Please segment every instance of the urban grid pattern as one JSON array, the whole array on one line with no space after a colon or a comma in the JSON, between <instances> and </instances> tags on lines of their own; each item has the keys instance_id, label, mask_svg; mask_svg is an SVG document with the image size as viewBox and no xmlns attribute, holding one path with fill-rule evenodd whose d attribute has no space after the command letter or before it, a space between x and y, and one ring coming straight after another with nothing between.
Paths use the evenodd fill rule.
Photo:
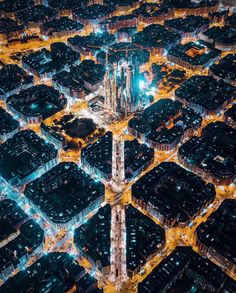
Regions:
<instances>
[{"instance_id":1,"label":"urban grid pattern","mask_svg":"<svg viewBox=\"0 0 236 293\"><path fill-rule=\"evenodd\" d=\"M0 5L0 293L51 293L55 292L80 293L160 293L169 292L190 293L236 293L236 54L236 0L1 0Z\"/></svg>"}]
</instances>

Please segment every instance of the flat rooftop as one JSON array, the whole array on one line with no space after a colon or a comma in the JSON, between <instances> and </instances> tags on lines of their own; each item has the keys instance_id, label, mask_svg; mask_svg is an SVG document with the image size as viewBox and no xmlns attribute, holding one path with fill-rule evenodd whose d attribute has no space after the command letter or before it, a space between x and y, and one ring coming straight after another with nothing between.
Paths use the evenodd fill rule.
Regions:
<instances>
[{"instance_id":1,"label":"flat rooftop","mask_svg":"<svg viewBox=\"0 0 236 293\"><path fill-rule=\"evenodd\" d=\"M135 182L132 186L132 197L136 200L140 200L148 206L152 206L155 214L160 216L163 222L170 226L176 226L187 223L198 214L200 210L214 200L215 196L215 189L213 184L207 183L193 173L188 171L187 171L175 163L169 162L163 162Z\"/></svg>"},{"instance_id":2,"label":"flat rooftop","mask_svg":"<svg viewBox=\"0 0 236 293\"><path fill-rule=\"evenodd\" d=\"M68 95L73 97L73 95L78 94L80 99L81 98L83 97L78 93L81 93L85 91L84 82L81 78L77 73L76 67L71 67L69 72L65 71L61 71L61 72L54 75L52 81L55 88L60 88L60 91L68 94Z\"/></svg>"},{"instance_id":3,"label":"flat rooftop","mask_svg":"<svg viewBox=\"0 0 236 293\"><path fill-rule=\"evenodd\" d=\"M176 9L194 9L208 7L208 8L213 7L216 5L218 6L218 0L211 0L192 2L194 1L188 0L179 1L173 0L165 0L164 2L172 7Z\"/></svg>"},{"instance_id":4,"label":"flat rooftop","mask_svg":"<svg viewBox=\"0 0 236 293\"><path fill-rule=\"evenodd\" d=\"M142 3L139 8L135 9L132 13L139 17L148 18L146 19L153 18L163 16L164 16L169 12L172 10L168 5L159 4L155 3Z\"/></svg>"},{"instance_id":5,"label":"flat rooftop","mask_svg":"<svg viewBox=\"0 0 236 293\"><path fill-rule=\"evenodd\" d=\"M195 109L200 112L208 111L218 113L225 103L229 103L231 100L235 98L236 92L236 88L232 85L228 84L222 80L217 80L210 76L204 76L196 75L191 77L182 84L179 88L175 90L175 96L177 99L186 103L191 107Z\"/></svg>"},{"instance_id":6,"label":"flat rooftop","mask_svg":"<svg viewBox=\"0 0 236 293\"><path fill-rule=\"evenodd\" d=\"M15 201L7 199L0 201L0 221L1 225L0 241L6 241L0 249L0 273L6 274L4 271L12 265L16 269L20 262L21 258L25 258L30 257L39 246L42 245L44 238L44 232L37 223L30 219L18 205ZM13 256L17 254L17 258Z\"/></svg>"},{"instance_id":7,"label":"flat rooftop","mask_svg":"<svg viewBox=\"0 0 236 293\"><path fill-rule=\"evenodd\" d=\"M221 27L215 26L217 27L212 27L204 32L202 34L201 38L207 37L210 42L211 42L217 47L224 50L225 49L228 51L230 51L234 49L236 44L236 28L234 27L227 26Z\"/></svg>"},{"instance_id":8,"label":"flat rooftop","mask_svg":"<svg viewBox=\"0 0 236 293\"><path fill-rule=\"evenodd\" d=\"M24 26L20 24L16 21L11 18L7 17L3 17L1 18L0 19L0 34L7 34L5 35L12 33L22 30L23 30ZM0 4L2 3L1 1Z\"/></svg>"},{"instance_id":9,"label":"flat rooftop","mask_svg":"<svg viewBox=\"0 0 236 293\"><path fill-rule=\"evenodd\" d=\"M226 118L227 122L229 122L229 124L233 126L234 125L236 124L236 104L233 104L233 106L227 110L224 114Z\"/></svg>"},{"instance_id":10,"label":"flat rooftop","mask_svg":"<svg viewBox=\"0 0 236 293\"><path fill-rule=\"evenodd\" d=\"M77 247L85 254L95 262L101 270L105 267L110 265L110 250L111 216L111 208L108 204L99 209L97 213L85 223L75 230L74 235L74 242Z\"/></svg>"},{"instance_id":11,"label":"flat rooftop","mask_svg":"<svg viewBox=\"0 0 236 293\"><path fill-rule=\"evenodd\" d=\"M132 179L135 177L149 166L153 161L155 155L154 150L153 148L149 147L145 144L143 144L139 143L137 139L133 139L135 140L129 141L130 140L125 141L124 146L125 169L125 177L127 180Z\"/></svg>"},{"instance_id":12,"label":"flat rooftop","mask_svg":"<svg viewBox=\"0 0 236 293\"><path fill-rule=\"evenodd\" d=\"M46 22L41 26L41 30L42 32L47 34L48 35L53 35L54 33L67 31L68 32L75 32L80 30L85 26L79 22L78 22L67 17L59 17L61 18L51 20L51 21Z\"/></svg>"},{"instance_id":13,"label":"flat rooftop","mask_svg":"<svg viewBox=\"0 0 236 293\"><path fill-rule=\"evenodd\" d=\"M220 59L219 63L217 64L213 64L209 69L212 74L218 78L222 79L227 82L234 84L235 83L236 85L236 54L229 54L224 57L225 58Z\"/></svg>"},{"instance_id":14,"label":"flat rooftop","mask_svg":"<svg viewBox=\"0 0 236 293\"><path fill-rule=\"evenodd\" d=\"M66 68L68 68L74 64L80 62L80 54L72 49L63 42L55 42L50 45L50 51L44 48L38 51L35 51L29 54L24 55L22 59L22 64L25 69L31 72L31 73L40 77L43 75L51 76L61 71Z\"/></svg>"},{"instance_id":15,"label":"flat rooftop","mask_svg":"<svg viewBox=\"0 0 236 293\"><path fill-rule=\"evenodd\" d=\"M235 265L236 263L236 252L234 248L235 246L236 224L236 220L235 216L236 210L236 201L232 199L224 200L218 209L208 217L207 221L199 225L195 233L196 233L197 240L208 248L216 252L227 259L230 262Z\"/></svg>"},{"instance_id":16,"label":"flat rooftop","mask_svg":"<svg viewBox=\"0 0 236 293\"><path fill-rule=\"evenodd\" d=\"M0 2L0 11L4 13L15 13L22 10L26 9L33 6L34 5L34 1L32 0L5 0Z\"/></svg>"},{"instance_id":17,"label":"flat rooftop","mask_svg":"<svg viewBox=\"0 0 236 293\"><path fill-rule=\"evenodd\" d=\"M107 33L109 32L104 32L101 34L97 34L91 33L90 35L86 36L77 36L68 39L68 45L75 49L76 49L82 53L88 52L92 52L94 53L98 51L100 51L103 46L108 46L115 42L115 36L112 34Z\"/></svg>"},{"instance_id":18,"label":"flat rooftop","mask_svg":"<svg viewBox=\"0 0 236 293\"><path fill-rule=\"evenodd\" d=\"M208 27L210 22L208 19L201 16L190 15L184 18L167 19L165 22L165 26L170 29L174 31L177 31L183 33L195 33L197 34L201 28L205 27L206 28Z\"/></svg>"},{"instance_id":19,"label":"flat rooftop","mask_svg":"<svg viewBox=\"0 0 236 293\"><path fill-rule=\"evenodd\" d=\"M57 12L53 8L42 5L37 5L32 7L30 7L17 13L17 15L16 16L19 21L25 25L28 25L32 23L37 24L43 23L57 16Z\"/></svg>"},{"instance_id":20,"label":"flat rooftop","mask_svg":"<svg viewBox=\"0 0 236 293\"><path fill-rule=\"evenodd\" d=\"M29 86L33 81L33 76L28 75L22 68L17 65L13 64L9 64L4 66L3 67L0 71L0 98L1 98L5 99L9 93L14 93L14 90L18 90L24 87L25 86Z\"/></svg>"},{"instance_id":21,"label":"flat rooftop","mask_svg":"<svg viewBox=\"0 0 236 293\"><path fill-rule=\"evenodd\" d=\"M104 185L100 182L96 182L87 174L79 168L77 164L73 163L68 163L62 162L50 170L34 181L27 185L24 194L42 213L47 219L56 224L65 224L79 216L81 212L82 212L91 205L102 198L104 199Z\"/></svg>"},{"instance_id":22,"label":"flat rooftop","mask_svg":"<svg viewBox=\"0 0 236 293\"><path fill-rule=\"evenodd\" d=\"M172 32L168 30L163 26L158 24L151 24L143 29L143 30L135 34L132 38L132 42L136 45L146 48L161 48L166 49L170 47L170 46L179 42L180 42L181 38L179 34Z\"/></svg>"},{"instance_id":23,"label":"flat rooftop","mask_svg":"<svg viewBox=\"0 0 236 293\"><path fill-rule=\"evenodd\" d=\"M13 95L7 99L7 106L12 109L17 113L24 118L31 118L38 117L40 121L49 117L62 110L66 107L67 101L63 94L62 94L57 90L52 87L45 85L37 85L25 90L22 90L19 94Z\"/></svg>"},{"instance_id":24,"label":"flat rooftop","mask_svg":"<svg viewBox=\"0 0 236 293\"><path fill-rule=\"evenodd\" d=\"M182 69L178 69L174 66L172 64L168 64L163 62L159 62L157 63L153 63L151 69L151 71L153 75L151 86L158 87L159 90L162 90L163 88L168 92L169 92L177 86L183 83L183 81L187 79L187 74L184 68Z\"/></svg>"},{"instance_id":25,"label":"flat rooftop","mask_svg":"<svg viewBox=\"0 0 236 293\"><path fill-rule=\"evenodd\" d=\"M73 288L76 285L78 292L84 292L94 285L94 291L97 287L97 281L93 277L86 273L85 269L78 264L69 254L62 252L53 252L43 256L32 265L25 270L21 271L12 278L11 278L0 288L10 293L16 292L20 288L21 292L25 292L29 290L34 290L38 291L45 292L49 290L52 292L67 292ZM90 281L86 280L90 278ZM99 290L96 292L100 292Z\"/></svg>"},{"instance_id":26,"label":"flat rooftop","mask_svg":"<svg viewBox=\"0 0 236 293\"><path fill-rule=\"evenodd\" d=\"M83 20L83 19L87 21L88 20L96 20L105 18L115 11L116 8L115 5L108 5L94 4L86 7L86 9L81 8L74 11L73 16L75 18L77 18Z\"/></svg>"},{"instance_id":27,"label":"flat rooftop","mask_svg":"<svg viewBox=\"0 0 236 293\"><path fill-rule=\"evenodd\" d=\"M48 162L52 160L56 160L57 156L57 152L54 148L53 145L49 144L35 133L34 131L28 130L22 130L9 139L4 143L0 145L0 175L7 181L13 185L21 184L25 180L30 179L33 175L39 169L45 166Z\"/></svg>"},{"instance_id":28,"label":"flat rooftop","mask_svg":"<svg viewBox=\"0 0 236 293\"><path fill-rule=\"evenodd\" d=\"M48 0L49 5L54 8L60 10L58 11L68 10L72 10L78 9L82 7L85 7L85 4L88 2L85 0L80 0L79 2L76 0Z\"/></svg>"},{"instance_id":29,"label":"flat rooftop","mask_svg":"<svg viewBox=\"0 0 236 293\"><path fill-rule=\"evenodd\" d=\"M172 56L188 63L192 65L193 66L198 66L203 65L207 66L211 63L215 61L220 55L220 51L215 49L210 48L205 45L200 43L201 42L188 42L190 43L183 44L179 44L172 48L168 51L168 56ZM181 65L184 67L182 63Z\"/></svg>"},{"instance_id":30,"label":"flat rooftop","mask_svg":"<svg viewBox=\"0 0 236 293\"><path fill-rule=\"evenodd\" d=\"M156 147L163 145L170 145L174 143L173 147L180 141L186 130L190 129L194 129L200 126L202 120L201 116L194 111L187 107L184 107L180 102L169 99L162 99L145 109L144 111L135 115L130 120L128 125L130 132L137 136L144 135L145 139L144 140Z\"/></svg>"},{"instance_id":31,"label":"flat rooftop","mask_svg":"<svg viewBox=\"0 0 236 293\"><path fill-rule=\"evenodd\" d=\"M209 260L200 256L189 247L177 247L173 252L162 261L160 263L142 282L138 284L138 293L153 293L166 291L166 287L171 292L190 292L192 289L196 292L209 292L212 290L217 291L220 287L223 293L225 291L230 292L234 292L236 288L236 282L225 274L222 270Z\"/></svg>"},{"instance_id":32,"label":"flat rooftop","mask_svg":"<svg viewBox=\"0 0 236 293\"><path fill-rule=\"evenodd\" d=\"M114 16L112 17L107 19L100 22L100 24L102 27L107 25L114 24L114 25L120 22L122 23L123 21L127 21L131 20L131 21L136 19L136 16L133 14L127 14L125 15Z\"/></svg>"},{"instance_id":33,"label":"flat rooftop","mask_svg":"<svg viewBox=\"0 0 236 293\"><path fill-rule=\"evenodd\" d=\"M202 175L209 176L213 180L215 184L220 183L224 180L228 182L227 184L233 182L236 175L236 161L235 148L236 144L235 140L236 130L226 124L222 122L216 122L207 125L202 131L201 137L194 137L189 140L182 145L179 149L179 155L182 160L189 166L194 169L196 167L202 171Z\"/></svg>"},{"instance_id":34,"label":"flat rooftop","mask_svg":"<svg viewBox=\"0 0 236 293\"><path fill-rule=\"evenodd\" d=\"M12 132L17 130L18 129L20 125L18 121L11 116L6 110L0 107L0 138Z\"/></svg>"},{"instance_id":35,"label":"flat rooftop","mask_svg":"<svg viewBox=\"0 0 236 293\"><path fill-rule=\"evenodd\" d=\"M94 143L89 145L82 149L81 154L81 159L82 163L88 163L92 168L97 169L103 174L107 176L111 177L112 169L112 141L113 137L112 132L107 132L102 136Z\"/></svg>"},{"instance_id":36,"label":"flat rooftop","mask_svg":"<svg viewBox=\"0 0 236 293\"><path fill-rule=\"evenodd\" d=\"M103 80L105 73L105 68L104 66L100 64L96 64L93 60L87 59L88 60L84 60L77 66L72 68L72 69L77 76L85 83L88 83L92 85L95 85Z\"/></svg>"},{"instance_id":37,"label":"flat rooftop","mask_svg":"<svg viewBox=\"0 0 236 293\"><path fill-rule=\"evenodd\" d=\"M126 248L127 266L127 270L132 272L141 266L145 265L146 261L150 257L155 253L164 247L165 243L165 232L163 228L154 222L147 216L146 216L129 204L125 209L126 213Z\"/></svg>"}]
</instances>

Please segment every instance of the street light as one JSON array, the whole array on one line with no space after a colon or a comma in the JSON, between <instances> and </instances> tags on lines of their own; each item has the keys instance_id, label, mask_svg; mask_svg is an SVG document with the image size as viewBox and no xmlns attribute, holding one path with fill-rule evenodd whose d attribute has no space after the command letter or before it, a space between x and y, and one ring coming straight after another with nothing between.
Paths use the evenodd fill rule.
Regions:
<instances>
[{"instance_id":1,"label":"street light","mask_svg":"<svg viewBox=\"0 0 236 293\"><path fill-rule=\"evenodd\" d=\"M140 80L139 83L139 88L142 89L145 87L145 82L142 80Z\"/></svg>"}]
</instances>

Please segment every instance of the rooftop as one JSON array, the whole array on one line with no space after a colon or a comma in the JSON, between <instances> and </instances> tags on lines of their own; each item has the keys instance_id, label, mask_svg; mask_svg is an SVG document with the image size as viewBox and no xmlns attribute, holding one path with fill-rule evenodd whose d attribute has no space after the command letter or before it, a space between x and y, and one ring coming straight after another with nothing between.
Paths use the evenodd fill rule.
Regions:
<instances>
[{"instance_id":1,"label":"rooftop","mask_svg":"<svg viewBox=\"0 0 236 293\"><path fill-rule=\"evenodd\" d=\"M84 85L84 81L82 80L80 76L78 76L76 67L71 67L69 72L65 71L64 70L59 73L55 74L52 79L53 84L55 88L60 89L60 91L68 95L73 97L75 94L77 98L82 98L82 95L79 93L83 93L85 89Z\"/></svg>"},{"instance_id":2,"label":"rooftop","mask_svg":"<svg viewBox=\"0 0 236 293\"><path fill-rule=\"evenodd\" d=\"M164 63L160 61L160 62L152 64L151 71L153 75L152 83L151 85L155 87L155 86L159 88L160 90L163 88L168 92L175 88L176 86L181 84L187 78L187 74L185 70L183 69L178 69L174 66L171 64Z\"/></svg>"},{"instance_id":3,"label":"rooftop","mask_svg":"<svg viewBox=\"0 0 236 293\"><path fill-rule=\"evenodd\" d=\"M57 14L56 10L53 9L49 7L42 5L37 5L32 7L30 7L17 13L17 19L22 23L25 25L29 25L30 23L39 24L43 23L54 18Z\"/></svg>"},{"instance_id":4,"label":"rooftop","mask_svg":"<svg viewBox=\"0 0 236 293\"><path fill-rule=\"evenodd\" d=\"M152 206L155 216L160 215L159 218L169 226L177 226L183 224L189 223L193 217L195 217L203 207L207 205L215 199L215 190L214 185L205 182L199 177L190 172L187 171L175 163L169 162L163 162L135 182L132 188L132 197L135 199L140 200L147 205Z\"/></svg>"},{"instance_id":5,"label":"rooftop","mask_svg":"<svg viewBox=\"0 0 236 293\"><path fill-rule=\"evenodd\" d=\"M7 13L15 13L22 10L26 9L33 6L34 4L34 0L5 0L0 2L0 12Z\"/></svg>"},{"instance_id":6,"label":"rooftop","mask_svg":"<svg viewBox=\"0 0 236 293\"><path fill-rule=\"evenodd\" d=\"M115 6L111 5L107 5L93 4L95 5L90 5L86 7L86 9L81 8L74 11L73 15L75 16L73 17L83 20L83 19L88 20L96 20L101 19L109 15L115 11Z\"/></svg>"},{"instance_id":7,"label":"rooftop","mask_svg":"<svg viewBox=\"0 0 236 293\"><path fill-rule=\"evenodd\" d=\"M236 26L236 13L235 12L226 19L228 20L226 20L228 25L235 28Z\"/></svg>"},{"instance_id":8,"label":"rooftop","mask_svg":"<svg viewBox=\"0 0 236 293\"><path fill-rule=\"evenodd\" d=\"M13 95L7 99L7 106L14 111L20 115L24 118L38 117L39 120L44 119L60 111L66 107L67 101L63 94L53 88L46 85L37 85L22 91L18 95Z\"/></svg>"},{"instance_id":9,"label":"rooftop","mask_svg":"<svg viewBox=\"0 0 236 293\"><path fill-rule=\"evenodd\" d=\"M191 77L182 84L175 92L175 96L178 100L183 101L191 107L195 109L201 113L207 111L216 113L220 111L222 107L234 98L236 93L236 88L232 85L228 84L222 80L217 80L210 76L195 75Z\"/></svg>"},{"instance_id":10,"label":"rooftop","mask_svg":"<svg viewBox=\"0 0 236 293\"><path fill-rule=\"evenodd\" d=\"M160 147L162 145L173 145L174 146L180 141L186 130L196 128L200 126L202 120L199 114L198 114L189 108L183 106L180 102L169 99L162 99L145 109L142 113L136 114L129 122L129 128L130 132L137 136L141 135L140 134L146 137L142 139L156 147Z\"/></svg>"},{"instance_id":11,"label":"rooftop","mask_svg":"<svg viewBox=\"0 0 236 293\"><path fill-rule=\"evenodd\" d=\"M208 40L214 43L217 43L218 46L224 46L228 47L228 51L229 50L233 49L235 47L236 43L236 28L225 26L226 27L221 27L215 26L217 27L212 27L204 32L202 34L201 38L205 36L209 39Z\"/></svg>"},{"instance_id":12,"label":"rooftop","mask_svg":"<svg viewBox=\"0 0 236 293\"><path fill-rule=\"evenodd\" d=\"M63 70L64 69L69 67L75 63L78 63L80 60L80 54L72 49L63 42L55 42L50 45L50 51L44 48L38 51L35 51L29 54L24 55L22 59L22 64L25 69L29 71L33 74L39 76L49 75L49 77Z\"/></svg>"},{"instance_id":13,"label":"rooftop","mask_svg":"<svg viewBox=\"0 0 236 293\"><path fill-rule=\"evenodd\" d=\"M5 17L4 18L0 18L0 34L8 34L13 33L18 31L23 30L23 25L21 25L16 21L11 18ZM1 1L0 4L2 3Z\"/></svg>"},{"instance_id":14,"label":"rooftop","mask_svg":"<svg viewBox=\"0 0 236 293\"><path fill-rule=\"evenodd\" d=\"M221 288L222 292L227 291L233 293L236 287L236 282L225 274L222 270L209 260L200 256L189 247L178 247L157 266L138 286L138 293L154 293L168 290L176 292L190 292L194 287L195 292L207 292Z\"/></svg>"},{"instance_id":15,"label":"rooftop","mask_svg":"<svg viewBox=\"0 0 236 293\"><path fill-rule=\"evenodd\" d=\"M51 20L51 21L46 22L41 26L41 30L48 35L52 35L57 32L66 31L71 32L75 31L75 32L80 30L85 26L78 22L73 20L67 17L59 17L61 18Z\"/></svg>"},{"instance_id":16,"label":"rooftop","mask_svg":"<svg viewBox=\"0 0 236 293\"><path fill-rule=\"evenodd\" d=\"M0 107L0 139L4 136L18 129L19 129L19 125L20 125L18 121L11 116L7 111Z\"/></svg>"},{"instance_id":17,"label":"rooftop","mask_svg":"<svg viewBox=\"0 0 236 293\"><path fill-rule=\"evenodd\" d=\"M80 77L83 82L86 82L93 85L98 83L102 81L104 77L105 72L105 68L101 64L97 64L92 60L86 59L88 60L83 60L79 65L71 69L73 70L78 77L76 78Z\"/></svg>"},{"instance_id":18,"label":"rooftop","mask_svg":"<svg viewBox=\"0 0 236 293\"><path fill-rule=\"evenodd\" d=\"M219 63L217 64L213 64L209 69L212 74L218 78L222 79L227 82L234 84L236 84L236 54L229 54L224 57L225 58L220 59Z\"/></svg>"},{"instance_id":19,"label":"rooftop","mask_svg":"<svg viewBox=\"0 0 236 293\"><path fill-rule=\"evenodd\" d=\"M0 273L6 274L6 270L12 264L15 270L22 258L26 258L33 254L35 249L42 245L44 238L44 233L40 226L32 220L21 210L16 202L8 199L0 201L0 221L3 226L1 226L1 230L0 241L6 240L6 242L1 245L0 252ZM8 236L16 232L15 236L7 240Z\"/></svg>"},{"instance_id":20,"label":"rooftop","mask_svg":"<svg viewBox=\"0 0 236 293\"><path fill-rule=\"evenodd\" d=\"M167 19L165 22L165 26L171 30L181 33L194 33L197 35L200 29L203 28L207 28L209 25L209 20L206 18L201 17L203 16L197 16L191 15L184 18Z\"/></svg>"},{"instance_id":21,"label":"rooftop","mask_svg":"<svg viewBox=\"0 0 236 293\"><path fill-rule=\"evenodd\" d=\"M125 177L127 180L132 179L142 172L145 169L153 162L154 156L154 149L149 147L148 146L144 144L140 144L137 139L135 139L131 141L129 140L125 141L124 146L125 169Z\"/></svg>"},{"instance_id":22,"label":"rooftop","mask_svg":"<svg viewBox=\"0 0 236 293\"><path fill-rule=\"evenodd\" d=\"M181 38L179 34L171 32L172 31L167 30L164 26L157 24L151 24L143 29L143 30L137 33L133 36L132 41L135 45L138 45L145 48L161 48L168 49L170 46L179 42Z\"/></svg>"},{"instance_id":23,"label":"rooftop","mask_svg":"<svg viewBox=\"0 0 236 293\"><path fill-rule=\"evenodd\" d=\"M60 10L58 11L69 10L73 10L77 9L81 7L84 7L87 1L88 0L79 0L81 1L73 0L48 0L49 5L54 8Z\"/></svg>"},{"instance_id":24,"label":"rooftop","mask_svg":"<svg viewBox=\"0 0 236 293\"><path fill-rule=\"evenodd\" d=\"M236 124L236 104L233 104L233 106L227 110L224 114L226 118L227 122L229 122L229 124L233 126L234 125Z\"/></svg>"},{"instance_id":25,"label":"rooftop","mask_svg":"<svg viewBox=\"0 0 236 293\"><path fill-rule=\"evenodd\" d=\"M73 260L73 258L66 253L53 252L43 256L32 265L25 270L20 272L12 278L7 281L1 289L6 290L3 292L13 293L17 290L21 293L25 292L29 290L35 290L45 292L49 290L52 292L67 292L73 288L76 283L77 292L85 292L82 290L87 290L93 283L97 288L97 283L95 279L87 274L83 267ZM90 280L88 283L88 276Z\"/></svg>"},{"instance_id":26,"label":"rooftop","mask_svg":"<svg viewBox=\"0 0 236 293\"><path fill-rule=\"evenodd\" d=\"M236 263L236 252L234 248L235 241L236 225L236 219L235 215L236 211L236 201L232 199L232 200L229 199L224 201L217 210L208 217L207 221L199 225L196 231L197 239L200 243L204 244L206 247L215 251L227 259L227 260L235 265Z\"/></svg>"},{"instance_id":27,"label":"rooftop","mask_svg":"<svg viewBox=\"0 0 236 293\"><path fill-rule=\"evenodd\" d=\"M179 44L172 48L168 51L168 57L171 56L175 57L175 58L188 63L192 65L193 66L197 66L204 65L205 67L209 66L212 62L220 56L220 51L215 49L212 49L203 44L199 42L188 42L190 43L183 44ZM185 67L184 64L181 63L182 66Z\"/></svg>"},{"instance_id":28,"label":"rooftop","mask_svg":"<svg viewBox=\"0 0 236 293\"><path fill-rule=\"evenodd\" d=\"M197 167L202 171L202 175L208 175L216 184L220 184L222 180L228 181L224 184L229 184L234 181L236 173L236 158L234 150L236 142L235 141L236 129L234 129L222 122L215 122L207 125L202 131L201 137L194 137L189 140L182 145L179 149L179 155L185 162L189 166L193 168Z\"/></svg>"},{"instance_id":29,"label":"rooftop","mask_svg":"<svg viewBox=\"0 0 236 293\"><path fill-rule=\"evenodd\" d=\"M57 152L51 144L49 144L40 137L34 132L30 130L22 130L9 139L4 143L0 145L0 174L5 180L9 182L13 185L21 184L24 180L32 178L33 174L37 172L38 168L41 168L50 161L57 159Z\"/></svg>"},{"instance_id":30,"label":"rooftop","mask_svg":"<svg viewBox=\"0 0 236 293\"><path fill-rule=\"evenodd\" d=\"M98 265L98 268L102 270L105 267L110 265L110 241L111 219L111 207L108 205L100 208L98 212L90 219L81 226L75 230L74 235L74 242L77 247L94 262Z\"/></svg>"},{"instance_id":31,"label":"rooftop","mask_svg":"<svg viewBox=\"0 0 236 293\"><path fill-rule=\"evenodd\" d=\"M127 271L133 271L140 267L144 265L148 258L150 257L159 250L165 245L165 233L163 228L155 223L148 217L144 215L136 209L129 204L126 208L126 236L127 240L126 243Z\"/></svg>"},{"instance_id":32,"label":"rooftop","mask_svg":"<svg viewBox=\"0 0 236 293\"><path fill-rule=\"evenodd\" d=\"M22 68L17 65L13 64L9 64L4 66L3 67L0 71L0 98L4 99L11 94L25 86L29 86L33 81L33 77L27 74Z\"/></svg>"},{"instance_id":33,"label":"rooftop","mask_svg":"<svg viewBox=\"0 0 236 293\"><path fill-rule=\"evenodd\" d=\"M188 0L166 0L163 2L167 5L169 5L174 8L179 9L184 8L184 9L188 8L189 9L193 9L200 8L209 7L209 8L219 4L219 1L217 0L194 1Z\"/></svg>"},{"instance_id":34,"label":"rooftop","mask_svg":"<svg viewBox=\"0 0 236 293\"><path fill-rule=\"evenodd\" d=\"M148 19L148 18L152 17L156 17L167 14L171 9L171 8L166 5L159 4L155 3L142 3L139 8L135 9L132 13L138 16L141 16Z\"/></svg>"},{"instance_id":35,"label":"rooftop","mask_svg":"<svg viewBox=\"0 0 236 293\"><path fill-rule=\"evenodd\" d=\"M112 34L107 33L109 32L104 32L101 34L95 34L93 33L87 36L80 36L78 35L72 38L68 38L68 44L73 48L83 53L88 52L93 52L100 51L103 47L108 46L115 42L115 36Z\"/></svg>"},{"instance_id":36,"label":"rooftop","mask_svg":"<svg viewBox=\"0 0 236 293\"><path fill-rule=\"evenodd\" d=\"M24 193L27 198L45 215L47 219L56 224L65 224L71 221L80 220L80 213L82 212L91 205L92 206L97 200L104 199L104 185L99 182L95 182L90 176L80 169L76 163L68 163L62 162L50 170L34 181L27 185Z\"/></svg>"},{"instance_id":37,"label":"rooftop","mask_svg":"<svg viewBox=\"0 0 236 293\"><path fill-rule=\"evenodd\" d=\"M133 14L126 14L128 15L124 15L114 16L108 19L101 21L100 24L102 27L107 25L114 24L125 21L130 20L135 20L136 18L137 17Z\"/></svg>"}]
</instances>

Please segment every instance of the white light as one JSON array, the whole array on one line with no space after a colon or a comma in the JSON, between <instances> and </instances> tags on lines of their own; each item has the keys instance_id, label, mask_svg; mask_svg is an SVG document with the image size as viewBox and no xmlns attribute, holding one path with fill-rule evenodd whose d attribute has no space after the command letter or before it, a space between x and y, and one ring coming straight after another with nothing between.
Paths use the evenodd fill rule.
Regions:
<instances>
[{"instance_id":1,"label":"white light","mask_svg":"<svg viewBox=\"0 0 236 293\"><path fill-rule=\"evenodd\" d=\"M151 91L156 92L157 88L156 90L156 87L152 87L151 90Z\"/></svg>"},{"instance_id":2,"label":"white light","mask_svg":"<svg viewBox=\"0 0 236 293\"><path fill-rule=\"evenodd\" d=\"M102 34L104 32L100 29L98 29L96 33L98 34Z\"/></svg>"},{"instance_id":3,"label":"white light","mask_svg":"<svg viewBox=\"0 0 236 293\"><path fill-rule=\"evenodd\" d=\"M139 88L142 89L145 87L145 82L142 80L140 80L139 83Z\"/></svg>"}]
</instances>

